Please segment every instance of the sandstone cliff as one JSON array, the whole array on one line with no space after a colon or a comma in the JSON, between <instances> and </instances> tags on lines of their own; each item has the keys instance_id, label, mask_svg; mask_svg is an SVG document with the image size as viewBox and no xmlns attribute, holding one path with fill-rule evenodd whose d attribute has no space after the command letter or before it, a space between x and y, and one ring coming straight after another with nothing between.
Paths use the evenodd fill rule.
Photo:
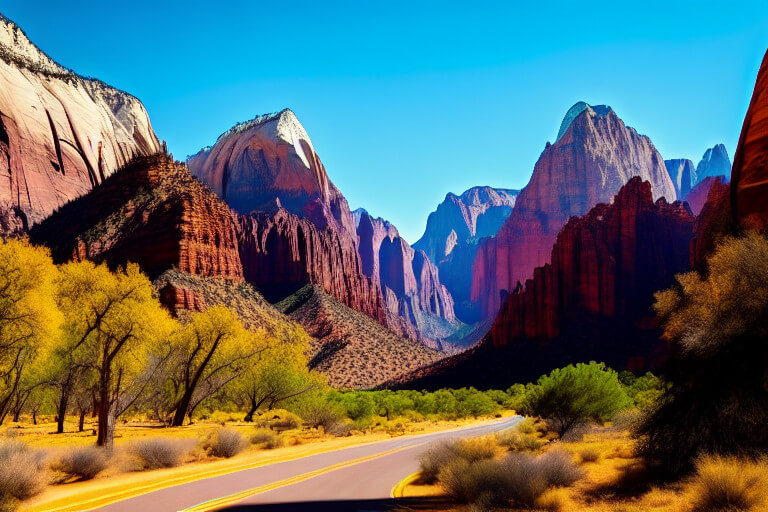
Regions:
<instances>
[{"instance_id":1,"label":"sandstone cliff","mask_svg":"<svg viewBox=\"0 0 768 512\"><path fill-rule=\"evenodd\" d=\"M479 302L482 316L494 316L501 303L501 294L515 289L518 283L532 277L533 269L548 262L557 233L571 216L585 214L593 205L609 201L630 178L637 176L651 183L651 192L654 199L664 197L669 201L676 200L676 194L662 158L649 138L626 126L610 107L602 106L592 107L582 102L571 108L562 123L558 138L554 144L547 144L535 167L530 181L517 197L514 208L495 238L485 240L481 243L473 267L471 299Z\"/></svg>"},{"instance_id":2,"label":"sandstone cliff","mask_svg":"<svg viewBox=\"0 0 768 512\"><path fill-rule=\"evenodd\" d=\"M454 307L457 317L464 322L473 323L479 319L476 313L476 309L470 300L472 276L472 267L480 240L485 237L495 236L499 229L511 212L519 191L484 186L471 188L458 196L452 193L447 194L445 199L428 218L425 233L414 245L414 249L424 251L428 258L437 265L441 281L452 295L455 303Z\"/></svg>"},{"instance_id":3,"label":"sandstone cliff","mask_svg":"<svg viewBox=\"0 0 768 512\"><path fill-rule=\"evenodd\" d=\"M437 268L423 251L415 250L399 235L397 228L387 221L370 216L366 210L359 209L352 212L357 226L358 244L363 273L380 286L389 312L407 319L426 338L439 340L451 335L458 327L454 313L453 300L447 289L441 284Z\"/></svg>"},{"instance_id":4,"label":"sandstone cliff","mask_svg":"<svg viewBox=\"0 0 768 512\"><path fill-rule=\"evenodd\" d=\"M0 15L0 179L0 231L7 233L22 232L67 202L85 193L135 156L152 154L160 151L161 145L153 131L147 113L139 100L98 80L82 77L56 63L32 43L18 26Z\"/></svg>"}]
</instances>

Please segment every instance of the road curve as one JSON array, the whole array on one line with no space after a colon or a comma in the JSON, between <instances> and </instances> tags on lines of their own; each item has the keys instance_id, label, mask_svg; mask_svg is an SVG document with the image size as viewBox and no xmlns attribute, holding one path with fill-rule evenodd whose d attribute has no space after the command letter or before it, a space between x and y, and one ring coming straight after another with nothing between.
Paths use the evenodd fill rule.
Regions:
<instances>
[{"instance_id":1,"label":"road curve","mask_svg":"<svg viewBox=\"0 0 768 512\"><path fill-rule=\"evenodd\" d=\"M212 510L243 511L278 511L282 512L331 510L335 512L384 510L395 501L390 498L391 489L402 479L418 470L418 458L430 443L441 440L484 435L509 428L521 420L516 416L446 431L400 437L239 471L223 475L195 481L137 496L96 509L101 512L206 512Z\"/></svg>"}]
</instances>

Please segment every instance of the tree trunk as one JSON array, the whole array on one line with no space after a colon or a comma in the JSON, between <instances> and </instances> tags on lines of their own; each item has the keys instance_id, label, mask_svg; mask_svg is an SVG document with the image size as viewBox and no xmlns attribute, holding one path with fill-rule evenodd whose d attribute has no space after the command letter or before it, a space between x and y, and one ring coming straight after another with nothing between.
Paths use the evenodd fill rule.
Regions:
<instances>
[{"instance_id":1,"label":"tree trunk","mask_svg":"<svg viewBox=\"0 0 768 512\"><path fill-rule=\"evenodd\" d=\"M99 395L99 399L97 407L98 419L97 446L111 447L114 437L114 417L112 416L111 405L109 394L109 385L111 378L109 370L105 370L102 375L100 384Z\"/></svg>"},{"instance_id":2,"label":"tree trunk","mask_svg":"<svg viewBox=\"0 0 768 512\"><path fill-rule=\"evenodd\" d=\"M184 425L184 420L188 412L189 412L191 416L191 411L188 411L189 409L192 397L192 392L186 391L180 400L178 405L176 408L171 424L172 427L176 427Z\"/></svg>"},{"instance_id":3,"label":"tree trunk","mask_svg":"<svg viewBox=\"0 0 768 512\"><path fill-rule=\"evenodd\" d=\"M244 418L245 423L246 422L253 422L253 418L255 413L257 409L257 405L256 400L252 399L251 400L251 406L248 412Z\"/></svg>"},{"instance_id":4,"label":"tree trunk","mask_svg":"<svg viewBox=\"0 0 768 512\"><path fill-rule=\"evenodd\" d=\"M37 425L37 411L33 409L32 414L33 425Z\"/></svg>"},{"instance_id":5,"label":"tree trunk","mask_svg":"<svg viewBox=\"0 0 768 512\"><path fill-rule=\"evenodd\" d=\"M83 432L84 428L84 421L86 414L86 410L84 409L80 409L79 414L78 428L78 432Z\"/></svg>"},{"instance_id":6,"label":"tree trunk","mask_svg":"<svg viewBox=\"0 0 768 512\"><path fill-rule=\"evenodd\" d=\"M62 389L57 412L58 416L57 421L57 429L56 433L60 434L64 432L64 423L67 410L68 406L69 395L68 390Z\"/></svg>"}]
</instances>

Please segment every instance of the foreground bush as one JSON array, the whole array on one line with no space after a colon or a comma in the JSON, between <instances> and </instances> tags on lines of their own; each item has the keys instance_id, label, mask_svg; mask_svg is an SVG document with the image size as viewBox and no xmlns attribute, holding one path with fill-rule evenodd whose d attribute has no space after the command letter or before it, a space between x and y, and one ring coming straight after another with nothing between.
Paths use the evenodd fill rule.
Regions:
<instances>
[{"instance_id":1,"label":"foreground bush","mask_svg":"<svg viewBox=\"0 0 768 512\"><path fill-rule=\"evenodd\" d=\"M672 383L660 400L660 404L647 417L638 431L645 441L640 450L646 460L677 474L690 470L698 456L703 453L727 455L768 452L768 391L765 384L765 373L768 366L768 272L768 239L761 235L750 233L741 238L727 238L721 241L707 263L708 271L704 273L692 272L676 276L675 286L656 295L655 308L664 325L663 337L674 344L674 359L669 362L667 380Z\"/></svg>"},{"instance_id":2,"label":"foreground bush","mask_svg":"<svg viewBox=\"0 0 768 512\"><path fill-rule=\"evenodd\" d=\"M542 376L535 385L527 392L523 410L527 414L544 417L561 438L575 427L589 421L604 422L613 418L616 413L634 404L619 381L617 373L601 363L592 362L588 364L581 363L554 370L548 375Z\"/></svg>"},{"instance_id":3,"label":"foreground bush","mask_svg":"<svg viewBox=\"0 0 768 512\"><path fill-rule=\"evenodd\" d=\"M571 485L583 476L584 472L574 464L570 455L564 452L554 451L536 457L523 453L510 454L501 460L488 459L473 463L455 459L438 472L438 480L448 495L459 501L470 503L481 509L512 505L523 507L533 507L538 499L550 488Z\"/></svg>"},{"instance_id":4,"label":"foreground bush","mask_svg":"<svg viewBox=\"0 0 768 512\"><path fill-rule=\"evenodd\" d=\"M51 469L63 475L63 480L77 479L78 480L88 480L93 478L108 467L108 458L105 449L93 446L79 447L70 449L57 458L51 465Z\"/></svg>"},{"instance_id":5,"label":"foreground bush","mask_svg":"<svg viewBox=\"0 0 768 512\"><path fill-rule=\"evenodd\" d=\"M44 458L40 452L30 450L25 444L15 441L1 441L0 446L0 511L15 511L20 502L39 494L44 488L47 481L44 464Z\"/></svg>"},{"instance_id":6,"label":"foreground bush","mask_svg":"<svg viewBox=\"0 0 768 512\"><path fill-rule=\"evenodd\" d=\"M422 480L428 483L436 481L439 473L444 467L456 462L463 462L469 464L493 458L499 454L499 447L494 438L490 437L463 439L456 441L449 441L441 442L431 446L420 458L420 471Z\"/></svg>"},{"instance_id":7,"label":"foreground bush","mask_svg":"<svg viewBox=\"0 0 768 512\"><path fill-rule=\"evenodd\" d=\"M146 470L173 467L180 465L184 457L192 449L193 443L187 440L156 437L135 441L128 446L127 451L138 460L140 465L139 469Z\"/></svg>"},{"instance_id":8,"label":"foreground bush","mask_svg":"<svg viewBox=\"0 0 768 512\"><path fill-rule=\"evenodd\" d=\"M211 455L215 457L225 458L229 458L241 452L247 445L246 441L242 434L237 430L225 428L221 428L206 439L203 444L204 449Z\"/></svg>"},{"instance_id":9,"label":"foreground bush","mask_svg":"<svg viewBox=\"0 0 768 512\"><path fill-rule=\"evenodd\" d=\"M755 512L768 510L768 462L756 463L739 459L734 457L726 458L715 456L706 456L698 460L696 464L696 473L693 479L691 493L694 512L715 512L728 511Z\"/></svg>"}]
</instances>

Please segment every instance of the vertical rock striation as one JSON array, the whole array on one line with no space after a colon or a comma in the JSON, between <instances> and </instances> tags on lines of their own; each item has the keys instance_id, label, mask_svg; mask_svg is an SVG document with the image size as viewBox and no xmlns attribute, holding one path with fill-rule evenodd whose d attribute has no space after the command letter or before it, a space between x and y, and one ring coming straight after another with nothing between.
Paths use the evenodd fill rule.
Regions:
<instances>
[{"instance_id":1,"label":"vertical rock striation","mask_svg":"<svg viewBox=\"0 0 768 512\"><path fill-rule=\"evenodd\" d=\"M684 198L699 181L697 178L697 174L692 161L688 159L671 159L665 161L665 165L672 181L674 186L677 198Z\"/></svg>"},{"instance_id":2,"label":"vertical rock striation","mask_svg":"<svg viewBox=\"0 0 768 512\"><path fill-rule=\"evenodd\" d=\"M80 196L105 179L134 156L154 154L161 150L161 145L154 133L147 113L139 100L98 80L81 77L53 61L30 41L18 26L0 15L0 231L7 233L22 232L52 213L55 209Z\"/></svg>"}]
</instances>

